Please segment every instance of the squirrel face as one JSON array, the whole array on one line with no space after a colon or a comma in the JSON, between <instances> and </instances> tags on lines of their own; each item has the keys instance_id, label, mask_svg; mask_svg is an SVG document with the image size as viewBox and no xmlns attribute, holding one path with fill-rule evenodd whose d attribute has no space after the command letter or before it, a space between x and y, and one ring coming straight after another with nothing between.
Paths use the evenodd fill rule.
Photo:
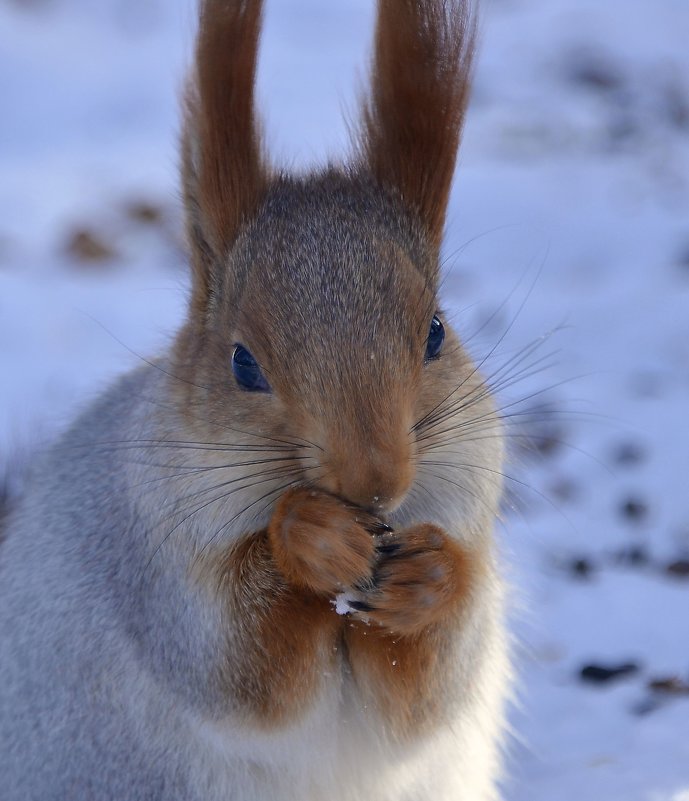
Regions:
<instances>
[{"instance_id":1,"label":"squirrel face","mask_svg":"<svg viewBox=\"0 0 689 801\"><path fill-rule=\"evenodd\" d=\"M377 514L391 513L404 502L415 480L418 449L415 425L456 389L468 361L448 323L444 323L445 341L435 339L429 352L431 328L437 328L437 262L414 223L390 195L362 180L330 172L314 178L281 180L272 190L225 260L214 272L218 277L217 302L210 304L201 337L213 346L200 349L191 383L213 387L211 406L241 415L243 428L308 443L309 459L303 462L305 480ZM255 360L254 373L261 376L263 391L249 391L233 373L231 361L237 344Z\"/></svg>"}]
</instances>

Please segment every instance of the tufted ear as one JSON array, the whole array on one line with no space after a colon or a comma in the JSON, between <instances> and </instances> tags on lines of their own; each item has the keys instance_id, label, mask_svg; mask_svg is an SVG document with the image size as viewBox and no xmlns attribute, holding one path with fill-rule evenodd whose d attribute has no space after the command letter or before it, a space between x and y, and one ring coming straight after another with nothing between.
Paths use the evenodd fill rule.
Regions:
<instances>
[{"instance_id":1,"label":"tufted ear","mask_svg":"<svg viewBox=\"0 0 689 801\"><path fill-rule=\"evenodd\" d=\"M192 252L193 276L193 303L196 308L204 308L212 287L212 268L230 249L242 224L251 217L265 191L268 181L255 111L254 94L257 54L262 14L262 0L202 0L194 69L186 92L182 152L182 176L188 235Z\"/></svg>"},{"instance_id":2,"label":"tufted ear","mask_svg":"<svg viewBox=\"0 0 689 801\"><path fill-rule=\"evenodd\" d=\"M433 246L440 249L447 205L470 87L475 34L475 21L466 0L379 0L370 94L363 108L363 132L360 147L366 167L380 184L399 194L408 207L419 215Z\"/></svg>"}]
</instances>

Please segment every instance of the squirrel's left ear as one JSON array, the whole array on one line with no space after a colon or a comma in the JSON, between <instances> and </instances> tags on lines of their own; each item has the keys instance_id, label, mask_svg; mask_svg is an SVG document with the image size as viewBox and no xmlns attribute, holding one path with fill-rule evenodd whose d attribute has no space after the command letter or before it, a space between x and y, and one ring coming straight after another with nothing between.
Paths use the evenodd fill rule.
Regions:
<instances>
[{"instance_id":1,"label":"squirrel's left ear","mask_svg":"<svg viewBox=\"0 0 689 801\"><path fill-rule=\"evenodd\" d=\"M360 144L365 169L369 170L380 184L400 195L405 204L419 216L433 247L440 249L447 205L470 87L475 34L475 19L471 13L467 0L379 0L370 95L363 109L363 131Z\"/></svg>"},{"instance_id":2,"label":"squirrel's left ear","mask_svg":"<svg viewBox=\"0 0 689 801\"><path fill-rule=\"evenodd\" d=\"M212 272L232 246L242 224L251 217L266 190L268 179L255 112L254 93L257 54L262 14L262 0L202 0L194 71L186 93L184 126L182 138L182 176L188 235L192 252L193 276L193 304L198 309L205 308L212 286Z\"/></svg>"}]
</instances>

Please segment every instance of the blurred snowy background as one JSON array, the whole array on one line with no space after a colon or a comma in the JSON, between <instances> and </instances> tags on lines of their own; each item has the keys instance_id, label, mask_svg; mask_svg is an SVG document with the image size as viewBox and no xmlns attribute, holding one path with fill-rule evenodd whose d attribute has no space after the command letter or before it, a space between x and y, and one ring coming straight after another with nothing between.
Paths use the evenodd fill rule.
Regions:
<instances>
[{"instance_id":1,"label":"blurred snowy background","mask_svg":"<svg viewBox=\"0 0 689 801\"><path fill-rule=\"evenodd\" d=\"M481 43L475 89L448 222L446 304L473 352L496 383L509 425L513 452L504 520L499 531L513 588L511 603L520 681L505 786L507 801L689 801L689 1L680 0L483 0ZM176 175L177 103L192 45L194 0L0 0L0 472L3 497L17 491L22 463L116 375L165 345L184 313L186 282ZM373 0L269 0L258 84L272 153L285 164L304 166L342 153L348 142L341 109L354 110L371 34Z\"/></svg>"}]
</instances>

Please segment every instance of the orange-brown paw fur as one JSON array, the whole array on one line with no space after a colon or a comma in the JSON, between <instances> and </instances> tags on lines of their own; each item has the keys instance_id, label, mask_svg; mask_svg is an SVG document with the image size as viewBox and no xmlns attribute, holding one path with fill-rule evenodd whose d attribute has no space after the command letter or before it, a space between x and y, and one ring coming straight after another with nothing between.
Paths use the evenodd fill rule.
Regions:
<instances>
[{"instance_id":1,"label":"orange-brown paw fur","mask_svg":"<svg viewBox=\"0 0 689 801\"><path fill-rule=\"evenodd\" d=\"M268 528L273 555L276 565L288 582L295 586L308 589L320 595L332 595L346 588L371 578L376 556L375 540L373 535L377 522L373 517L324 492L307 488L296 488L285 493L277 503Z\"/></svg>"},{"instance_id":2,"label":"orange-brown paw fur","mask_svg":"<svg viewBox=\"0 0 689 801\"><path fill-rule=\"evenodd\" d=\"M378 560L370 587L359 594L359 601L349 602L359 617L388 631L404 635L412 635L449 616L459 607L466 596L471 583L472 561L466 551L439 528L431 524L421 524L404 531L388 534L378 540L377 556Z\"/></svg>"}]
</instances>

